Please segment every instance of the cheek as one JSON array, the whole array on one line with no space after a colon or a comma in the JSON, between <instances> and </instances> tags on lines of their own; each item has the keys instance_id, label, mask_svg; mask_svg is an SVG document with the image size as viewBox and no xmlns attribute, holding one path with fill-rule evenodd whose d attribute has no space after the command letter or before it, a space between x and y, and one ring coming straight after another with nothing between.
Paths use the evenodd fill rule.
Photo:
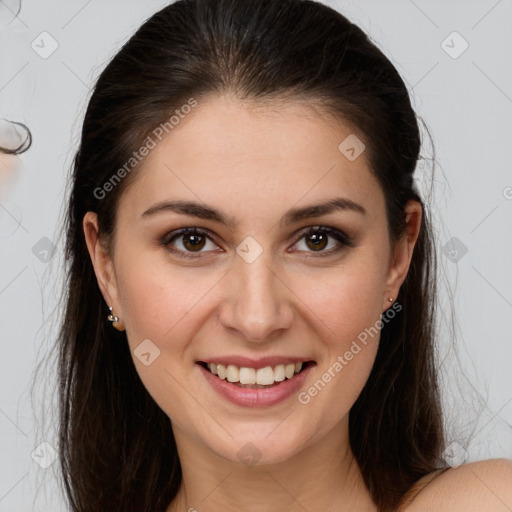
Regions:
<instances>
[{"instance_id":1,"label":"cheek","mask_svg":"<svg viewBox=\"0 0 512 512\"><path fill-rule=\"evenodd\" d=\"M355 337L364 329L374 324L381 314L382 294L384 287L383 273L375 260L370 264L348 262L338 267L319 271L315 275L303 276L297 284L298 289L305 292L299 292L306 306L315 312L318 318L325 327L325 332L329 334L335 344L339 344L343 340Z\"/></svg>"},{"instance_id":2,"label":"cheek","mask_svg":"<svg viewBox=\"0 0 512 512\"><path fill-rule=\"evenodd\" d=\"M186 332L194 325L197 330L198 314L201 310L201 304L215 288L220 276L210 270L197 268L181 268L162 262L162 255L142 254L125 258L119 262L118 282L124 320L132 349L144 339L148 338L158 345L170 350L175 350L187 340Z\"/></svg>"},{"instance_id":3,"label":"cheek","mask_svg":"<svg viewBox=\"0 0 512 512\"><path fill-rule=\"evenodd\" d=\"M210 290L214 291L219 277L204 273L200 277L190 269L186 272L152 260L150 256L142 255L118 261L119 272L117 272L122 308L129 346L136 369L143 384L158 405L171 418L185 421L190 412L190 391L185 383L189 372L193 367L191 349L195 348L191 342L196 334L204 312L202 308ZM142 357L143 353L149 353L149 364L145 364Z\"/></svg>"},{"instance_id":4,"label":"cheek","mask_svg":"<svg viewBox=\"0 0 512 512\"><path fill-rule=\"evenodd\" d=\"M320 279L310 279L307 306L316 313L317 332L322 341L325 352L321 365L318 369L318 377L323 381L318 385L326 384L345 404L349 408L364 386L375 360L380 338L382 305L382 291L384 287L384 274L376 259L367 258L365 263L362 257L358 264L350 264L327 273Z\"/></svg>"},{"instance_id":5,"label":"cheek","mask_svg":"<svg viewBox=\"0 0 512 512\"><path fill-rule=\"evenodd\" d=\"M374 364L380 340L381 295L379 291L380 281L377 274L362 273L349 275L330 281L329 293L322 296L320 290L316 290L317 298L315 308L322 320L317 322L318 332L322 342L322 357L311 380L310 385L301 391L298 397L299 402L308 412L308 417L317 422L316 428L319 436L328 431L348 413L364 387Z\"/></svg>"}]
</instances>

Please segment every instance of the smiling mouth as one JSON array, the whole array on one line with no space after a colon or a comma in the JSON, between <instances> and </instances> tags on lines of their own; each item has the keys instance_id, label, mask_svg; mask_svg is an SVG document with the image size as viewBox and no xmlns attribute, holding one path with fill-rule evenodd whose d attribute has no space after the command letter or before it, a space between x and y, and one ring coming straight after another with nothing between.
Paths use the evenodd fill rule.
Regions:
<instances>
[{"instance_id":1,"label":"smiling mouth","mask_svg":"<svg viewBox=\"0 0 512 512\"><path fill-rule=\"evenodd\" d=\"M310 366L315 365L314 361L291 363L286 365L282 364L258 369L242 367L240 368L234 365L228 365L208 363L201 361L196 362L221 380L225 380L238 387L256 389L262 389L274 387L292 378L303 371Z\"/></svg>"}]
</instances>

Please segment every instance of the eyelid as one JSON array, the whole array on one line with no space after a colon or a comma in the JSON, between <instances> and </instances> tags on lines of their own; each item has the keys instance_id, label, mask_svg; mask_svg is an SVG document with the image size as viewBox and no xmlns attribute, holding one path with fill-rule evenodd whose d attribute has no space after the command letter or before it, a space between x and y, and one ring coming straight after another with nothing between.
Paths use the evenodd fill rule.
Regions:
<instances>
[{"instance_id":1,"label":"eyelid","mask_svg":"<svg viewBox=\"0 0 512 512\"><path fill-rule=\"evenodd\" d=\"M340 253L345 248L350 248L355 247L355 244L351 236L350 236L340 229L327 225L313 225L315 226L310 226L301 230L296 235L297 239L294 245L298 243L304 236L311 234L324 234L331 238L333 238L337 241L338 245L337 247L326 251L321 251L317 252L313 251L305 251L308 257L326 257Z\"/></svg>"},{"instance_id":2,"label":"eyelid","mask_svg":"<svg viewBox=\"0 0 512 512\"><path fill-rule=\"evenodd\" d=\"M315 251L297 251L300 252L310 253L307 257L325 257L338 253L345 247L354 247L355 245L351 237L341 230L332 226L320 224L302 228L289 237L295 239L293 245L295 245L305 236L309 234L324 234L335 239L338 243L338 247L327 251L320 251L315 254ZM191 226L174 230L164 235L160 240L160 244L173 253L177 254L181 257L191 259L195 259L205 257L200 255L204 252L208 253L213 251L187 252L170 247L172 240L188 234L198 234L204 236L217 245L219 245L216 241L216 236L208 229Z\"/></svg>"},{"instance_id":3,"label":"eyelid","mask_svg":"<svg viewBox=\"0 0 512 512\"><path fill-rule=\"evenodd\" d=\"M196 253L183 251L175 248L171 248L171 241L182 236L190 234L199 234L209 239L217 245L216 238L210 230L202 228L191 226L170 231L161 238L158 242L162 245L170 252L184 258L193 259L199 258L203 252L210 252L208 251L200 251Z\"/></svg>"}]
</instances>

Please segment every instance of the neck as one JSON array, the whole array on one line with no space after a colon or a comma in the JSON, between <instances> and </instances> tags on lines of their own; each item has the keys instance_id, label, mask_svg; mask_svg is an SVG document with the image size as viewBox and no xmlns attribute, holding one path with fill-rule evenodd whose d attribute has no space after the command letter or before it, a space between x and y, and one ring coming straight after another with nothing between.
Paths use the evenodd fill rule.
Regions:
<instances>
[{"instance_id":1,"label":"neck","mask_svg":"<svg viewBox=\"0 0 512 512\"><path fill-rule=\"evenodd\" d=\"M266 512L278 510L297 512L320 510L326 512L331 511L357 510L372 512L377 510L365 485L359 467L348 442L348 416L325 436L283 462L263 465L246 465L221 457L195 438L191 438L177 426L172 425L178 449L182 471L182 483L178 494L166 512L227 512L243 510L247 512Z\"/></svg>"}]
</instances>

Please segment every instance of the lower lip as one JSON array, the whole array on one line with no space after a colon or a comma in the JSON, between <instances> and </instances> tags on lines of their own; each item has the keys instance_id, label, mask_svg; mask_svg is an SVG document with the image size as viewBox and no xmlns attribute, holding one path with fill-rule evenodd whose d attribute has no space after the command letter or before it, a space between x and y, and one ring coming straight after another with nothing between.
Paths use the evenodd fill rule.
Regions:
<instances>
[{"instance_id":1,"label":"lower lip","mask_svg":"<svg viewBox=\"0 0 512 512\"><path fill-rule=\"evenodd\" d=\"M206 379L216 391L232 403L243 406L250 407L257 407L270 406L282 402L298 391L303 384L314 364L310 362L305 369L295 375L291 379L287 379L269 388L241 388L231 383L225 379L221 379L214 375L200 364L198 365Z\"/></svg>"}]
</instances>

